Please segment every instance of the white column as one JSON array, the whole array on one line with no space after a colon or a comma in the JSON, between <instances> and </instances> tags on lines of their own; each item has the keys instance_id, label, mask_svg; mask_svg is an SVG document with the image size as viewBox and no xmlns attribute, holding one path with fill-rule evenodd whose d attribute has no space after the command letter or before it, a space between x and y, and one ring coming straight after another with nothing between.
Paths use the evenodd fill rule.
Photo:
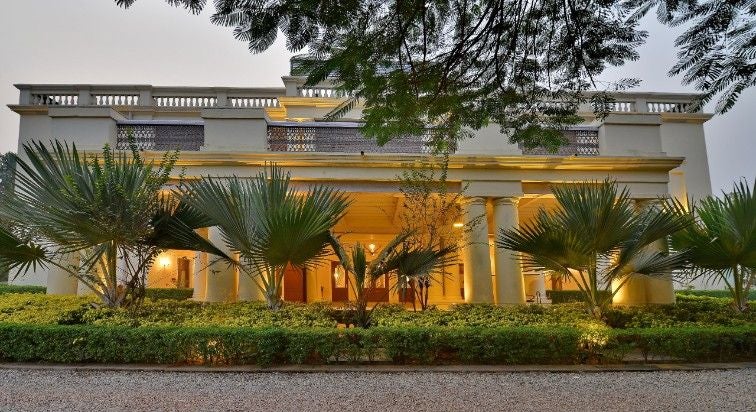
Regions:
<instances>
[{"instance_id":1,"label":"white column","mask_svg":"<svg viewBox=\"0 0 756 412\"><path fill-rule=\"evenodd\" d=\"M535 275L536 279L535 281L536 303L545 303L546 299L546 292L545 273L540 273L537 275Z\"/></svg>"},{"instance_id":2,"label":"white column","mask_svg":"<svg viewBox=\"0 0 756 412\"><path fill-rule=\"evenodd\" d=\"M639 275L629 277L630 278L615 295L613 300L613 304L626 305L665 304L670 304L675 302L675 297L673 280L671 276L657 277L647 277ZM635 202L636 209L640 210L656 200L652 199L637 199ZM666 245L663 239L648 246L649 249L656 250L666 250ZM617 290L618 281L613 281L612 288L613 291Z\"/></svg>"},{"instance_id":3,"label":"white column","mask_svg":"<svg viewBox=\"0 0 756 412\"><path fill-rule=\"evenodd\" d=\"M464 285L465 303L493 303L493 296L490 252L488 240L488 226L486 214L486 199L481 197L473 197L466 200L463 206L464 221L467 232L467 237L462 251L464 267Z\"/></svg>"},{"instance_id":4,"label":"white column","mask_svg":"<svg viewBox=\"0 0 756 412\"><path fill-rule=\"evenodd\" d=\"M78 279L70 274L70 273L56 266L49 265L47 272L47 294L54 295L76 295L78 287ZM78 268L79 261L77 253L71 253L62 257L59 263L63 266L70 267L74 270Z\"/></svg>"},{"instance_id":5,"label":"white column","mask_svg":"<svg viewBox=\"0 0 756 412\"><path fill-rule=\"evenodd\" d=\"M495 247L494 257L496 280L496 286L495 295L497 304L525 304L525 299L524 283L522 275L520 263L515 252L502 248ZM503 197L494 200L493 206L494 236L498 235L499 231L519 227L518 205L519 199L515 197Z\"/></svg>"},{"instance_id":6,"label":"white column","mask_svg":"<svg viewBox=\"0 0 756 412\"><path fill-rule=\"evenodd\" d=\"M207 281L205 301L212 302L232 302L236 300L237 294L238 275L235 267L229 265L229 263L215 256L210 255L207 276ZM226 247L219 229L216 227L210 227L208 239L226 254L233 253Z\"/></svg>"},{"instance_id":7,"label":"white column","mask_svg":"<svg viewBox=\"0 0 756 412\"><path fill-rule=\"evenodd\" d=\"M239 273L238 286L238 301L264 301L265 299L263 293L257 285L259 281L259 275L251 276L250 275L240 271ZM237 255L235 258L240 259Z\"/></svg>"},{"instance_id":8,"label":"white column","mask_svg":"<svg viewBox=\"0 0 756 412\"><path fill-rule=\"evenodd\" d=\"M645 278L646 294L647 304L672 304L676 302L676 298L674 288L674 282L672 276L664 275L665 276L649 277ZM665 240L660 240L649 246L652 250L661 251L667 251L667 246Z\"/></svg>"},{"instance_id":9,"label":"white column","mask_svg":"<svg viewBox=\"0 0 756 412\"><path fill-rule=\"evenodd\" d=\"M194 257L193 274L193 300L201 301L205 300L206 294L208 263L208 257L206 252L196 252Z\"/></svg>"}]
</instances>

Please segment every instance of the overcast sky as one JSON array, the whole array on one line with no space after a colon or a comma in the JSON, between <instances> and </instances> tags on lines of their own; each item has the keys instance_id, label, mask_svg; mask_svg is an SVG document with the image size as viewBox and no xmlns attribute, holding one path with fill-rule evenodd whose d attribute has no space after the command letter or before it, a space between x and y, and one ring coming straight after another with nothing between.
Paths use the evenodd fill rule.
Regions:
<instances>
[{"instance_id":1,"label":"overcast sky","mask_svg":"<svg viewBox=\"0 0 756 412\"><path fill-rule=\"evenodd\" d=\"M5 106L19 102L14 83L99 83L122 84L126 83L179 86L282 86L280 76L288 74L289 54L280 38L266 53L255 55L248 53L246 44L232 39L231 29L212 26L209 21L210 7L201 15L194 16L180 9L170 7L162 0L139 0L129 11L118 8L113 0L27 0L4 2L0 20L0 152L15 151L18 137L18 116ZM754 149L756 125L756 89L745 92L736 107L724 116L718 116L706 123L707 146L712 182L714 190L729 188L733 180L743 177L753 180L756 176ZM641 59L606 74L606 78L635 77L644 80L638 91L678 92L691 91L681 85L679 79L666 77L666 72L674 61L673 41L675 34L649 18L643 24L650 33L649 41L641 48Z\"/></svg>"}]
</instances>

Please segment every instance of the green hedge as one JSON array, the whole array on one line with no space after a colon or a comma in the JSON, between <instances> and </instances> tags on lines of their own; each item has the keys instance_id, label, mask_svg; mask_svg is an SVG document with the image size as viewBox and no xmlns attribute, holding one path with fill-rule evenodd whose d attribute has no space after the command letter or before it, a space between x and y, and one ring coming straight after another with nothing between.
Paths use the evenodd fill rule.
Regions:
<instances>
[{"instance_id":1,"label":"green hedge","mask_svg":"<svg viewBox=\"0 0 756 412\"><path fill-rule=\"evenodd\" d=\"M18 285L0 284L0 295L4 294L13 293L29 293L42 294L46 293L46 286L26 285Z\"/></svg>"},{"instance_id":2,"label":"green hedge","mask_svg":"<svg viewBox=\"0 0 756 412\"><path fill-rule=\"evenodd\" d=\"M756 327L724 328L636 329L614 330L608 328L592 330L575 328L405 328L338 329L320 328L296 329L268 328L232 328L122 327L0 324L0 360L18 362L193 364L318 364L341 361L351 362L380 361L402 364L562 364L619 362L629 351L638 350L649 359L656 357L671 357L678 361L697 362L756 361Z\"/></svg>"},{"instance_id":3,"label":"green hedge","mask_svg":"<svg viewBox=\"0 0 756 412\"><path fill-rule=\"evenodd\" d=\"M176 300L185 300L190 299L193 295L193 288L147 288L145 291L145 297L148 298L157 300L161 299Z\"/></svg>"},{"instance_id":4,"label":"green hedge","mask_svg":"<svg viewBox=\"0 0 756 412\"><path fill-rule=\"evenodd\" d=\"M675 292L679 295L688 296L697 296L706 297L723 298L732 299L732 294L727 290L682 290ZM748 296L748 300L752 301L756 301L756 290L751 290Z\"/></svg>"},{"instance_id":5,"label":"green hedge","mask_svg":"<svg viewBox=\"0 0 756 412\"><path fill-rule=\"evenodd\" d=\"M191 298L193 295L193 288L147 288L145 291L145 297L152 299L186 300ZM0 284L0 294L17 293L31 293L42 294L46 293L46 286L26 285L16 285Z\"/></svg>"},{"instance_id":6,"label":"green hedge","mask_svg":"<svg viewBox=\"0 0 756 412\"><path fill-rule=\"evenodd\" d=\"M546 296L551 299L551 303L558 304L564 303L583 302L583 292L576 290L546 290ZM600 293L602 295L608 297L610 294L610 292L605 291Z\"/></svg>"}]
</instances>

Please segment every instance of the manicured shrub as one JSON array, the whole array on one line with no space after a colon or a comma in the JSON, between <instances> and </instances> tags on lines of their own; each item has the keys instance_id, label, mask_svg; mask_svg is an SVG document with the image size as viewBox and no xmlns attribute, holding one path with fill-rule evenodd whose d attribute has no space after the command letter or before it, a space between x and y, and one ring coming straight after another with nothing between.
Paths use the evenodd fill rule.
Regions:
<instances>
[{"instance_id":1,"label":"manicured shrub","mask_svg":"<svg viewBox=\"0 0 756 412\"><path fill-rule=\"evenodd\" d=\"M145 297L151 299L157 300L161 299L178 300L186 300L192 297L194 292L193 288L145 288Z\"/></svg>"},{"instance_id":2,"label":"manicured shrub","mask_svg":"<svg viewBox=\"0 0 756 412\"><path fill-rule=\"evenodd\" d=\"M46 293L46 286L26 285L18 285L0 284L0 295L4 294L13 293L33 293L42 294Z\"/></svg>"},{"instance_id":3,"label":"manicured shrub","mask_svg":"<svg viewBox=\"0 0 756 412\"><path fill-rule=\"evenodd\" d=\"M719 298L726 298L732 300L732 295L730 291L726 290L683 290L676 292L678 296L699 296ZM751 301L756 301L756 290L752 290L749 292L748 299Z\"/></svg>"},{"instance_id":4,"label":"manicured shrub","mask_svg":"<svg viewBox=\"0 0 756 412\"><path fill-rule=\"evenodd\" d=\"M193 295L193 288L145 288L145 297L152 299L161 299L184 300L191 298ZM31 293L46 294L46 286L28 285L16 285L0 284L0 295L11 293Z\"/></svg>"},{"instance_id":5,"label":"manicured shrub","mask_svg":"<svg viewBox=\"0 0 756 412\"><path fill-rule=\"evenodd\" d=\"M620 330L581 328L449 328L427 327L408 328L384 327L361 329L309 328L305 329L201 327L138 327L78 325L22 325L0 324L0 360L27 362L62 362L190 364L319 364L337 361L358 362L371 360L403 364L485 363L490 364L537 364L612 363L621 359L610 355L637 349L649 360L661 358L692 362L753 361L756 357L756 327L717 328L631 329Z\"/></svg>"},{"instance_id":6,"label":"manicured shrub","mask_svg":"<svg viewBox=\"0 0 756 412\"><path fill-rule=\"evenodd\" d=\"M146 300L140 307L127 309L119 308L98 307L96 299L92 296L58 296L38 294L7 294L0 296L0 323L49 324L71 325L88 324L107 326L186 326L190 327L219 326L252 327L328 327L335 328L337 324L332 314L333 310L329 306L320 304L286 304L278 311L270 311L263 302L243 302L231 304L168 300Z\"/></svg>"},{"instance_id":7,"label":"manicured shrub","mask_svg":"<svg viewBox=\"0 0 756 412\"><path fill-rule=\"evenodd\" d=\"M377 308L373 316L374 323L379 326L432 326L455 327L505 327L528 326L576 326L599 323L586 312L582 304L548 305L500 306L488 304L456 304L445 310L434 309L416 312L404 309L401 305L388 305Z\"/></svg>"},{"instance_id":8,"label":"manicured shrub","mask_svg":"<svg viewBox=\"0 0 756 412\"><path fill-rule=\"evenodd\" d=\"M73 324L82 322L75 320L81 318L82 314L92 307L93 297L61 296L32 293L11 293L0 296L0 323L31 324Z\"/></svg>"},{"instance_id":9,"label":"manicured shrub","mask_svg":"<svg viewBox=\"0 0 756 412\"><path fill-rule=\"evenodd\" d=\"M582 302L584 299L584 295L582 291L576 290L546 290L546 296L550 299L552 304L573 303L578 302ZM605 291L599 291L599 295L604 299L608 298L611 292Z\"/></svg>"},{"instance_id":10,"label":"manicured shrub","mask_svg":"<svg viewBox=\"0 0 756 412\"><path fill-rule=\"evenodd\" d=\"M678 295L677 303L672 305L651 305L639 307L624 307L616 306L609 309L604 313L606 323L613 328L659 328L695 326L739 326L751 324L756 324L756 311L737 313L732 310L731 299L696 296Z\"/></svg>"},{"instance_id":11,"label":"manicured shrub","mask_svg":"<svg viewBox=\"0 0 756 412\"><path fill-rule=\"evenodd\" d=\"M619 343L624 343L640 350L646 361L653 360L665 357L688 362L718 362L753 361L756 357L756 327L751 325L739 327L697 327L675 328L651 328L614 330L614 339Z\"/></svg>"}]
</instances>

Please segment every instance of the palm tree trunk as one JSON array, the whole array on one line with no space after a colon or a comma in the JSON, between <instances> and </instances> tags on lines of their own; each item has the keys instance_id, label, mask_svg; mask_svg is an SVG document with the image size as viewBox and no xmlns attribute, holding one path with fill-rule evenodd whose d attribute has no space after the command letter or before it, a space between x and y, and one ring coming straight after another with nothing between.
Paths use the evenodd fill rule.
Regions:
<instances>
[{"instance_id":1,"label":"palm tree trunk","mask_svg":"<svg viewBox=\"0 0 756 412\"><path fill-rule=\"evenodd\" d=\"M748 300L746 295L745 297L742 272L739 269L738 265L736 264L732 266L734 282L733 283L733 293L735 309L739 312L745 312L748 307Z\"/></svg>"}]
</instances>

